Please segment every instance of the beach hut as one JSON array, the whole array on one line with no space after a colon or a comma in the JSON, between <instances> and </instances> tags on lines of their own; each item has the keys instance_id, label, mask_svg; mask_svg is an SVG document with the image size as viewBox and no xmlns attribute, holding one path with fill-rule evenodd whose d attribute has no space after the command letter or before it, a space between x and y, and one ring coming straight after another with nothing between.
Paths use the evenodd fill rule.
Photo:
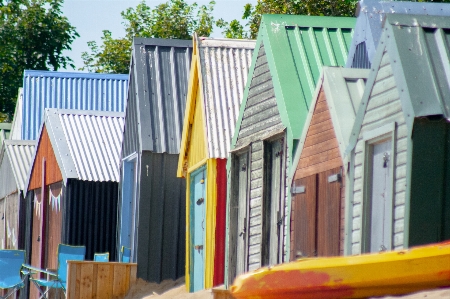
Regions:
<instances>
[{"instance_id":1,"label":"beach hut","mask_svg":"<svg viewBox=\"0 0 450 299\"><path fill-rule=\"evenodd\" d=\"M364 68L369 69L373 61L381 36L384 19L386 14L404 14L423 15L450 16L449 3L417 2L401 1L359 0L356 13L357 19L355 29L346 65L349 68Z\"/></svg>"},{"instance_id":2,"label":"beach hut","mask_svg":"<svg viewBox=\"0 0 450 299\"><path fill-rule=\"evenodd\" d=\"M111 261L116 261L116 227L120 157L124 120L124 114L116 112L71 110L47 108L44 115L44 122L41 127L25 188L27 192L26 198L34 208L31 218L27 220L27 226L32 227L31 238L31 265L44 269L57 269L57 248L59 243L86 246L86 259L92 260L95 252L109 252Z\"/></svg>"},{"instance_id":3,"label":"beach hut","mask_svg":"<svg viewBox=\"0 0 450 299\"><path fill-rule=\"evenodd\" d=\"M447 180L449 165L449 135L450 65L449 57L450 39L450 21L448 17L388 14L380 41L356 118L347 152L350 156L349 191L346 204L347 234L346 249L347 254L355 254L405 248L410 246L437 242L450 239L450 194L446 191L448 187Z\"/></svg>"},{"instance_id":4,"label":"beach hut","mask_svg":"<svg viewBox=\"0 0 450 299\"><path fill-rule=\"evenodd\" d=\"M123 246L131 248L131 261L138 263L137 276L147 281L156 282L166 279L176 279L184 275L185 253L185 180L176 176L185 107L192 50L192 40L135 38L133 42L128 95L121 158L121 173L118 227L118 251Z\"/></svg>"},{"instance_id":5,"label":"beach hut","mask_svg":"<svg viewBox=\"0 0 450 299\"><path fill-rule=\"evenodd\" d=\"M290 238L290 257L291 261L303 256L334 256L343 255L345 235L344 231L345 181L348 160L345 155L345 151L348 144L356 113L363 93L369 70L332 67L323 67L298 146L294 157L291 177L292 181L291 192L292 196Z\"/></svg>"},{"instance_id":6,"label":"beach hut","mask_svg":"<svg viewBox=\"0 0 450 299\"><path fill-rule=\"evenodd\" d=\"M119 112L124 112L127 93L128 81L128 75L69 72L37 71L31 70L25 70L23 81L23 92L22 101L16 102L16 112L14 118L14 127L13 129L15 137L20 130L20 138L13 139L33 140L37 139L44 117L44 108L74 109Z\"/></svg>"},{"instance_id":7,"label":"beach hut","mask_svg":"<svg viewBox=\"0 0 450 299\"><path fill-rule=\"evenodd\" d=\"M290 242L286 235L289 230L290 198L288 174L292 164L292 156L300 138L317 82L320 76L322 66L343 66L346 60L353 30L355 19L342 17L323 17L280 15L264 15L261 20L261 24L250 71L231 147L232 154L228 169L229 185L227 215L227 250L226 267L227 283L231 283L235 275L267 265L280 263L289 260Z\"/></svg>"},{"instance_id":8,"label":"beach hut","mask_svg":"<svg viewBox=\"0 0 450 299\"><path fill-rule=\"evenodd\" d=\"M0 157L0 233L0 249L25 249L26 222L27 207L25 201L23 192L35 147L35 141L27 141L5 140L3 146Z\"/></svg>"},{"instance_id":9,"label":"beach hut","mask_svg":"<svg viewBox=\"0 0 450 299\"><path fill-rule=\"evenodd\" d=\"M193 41L194 45L189 80L189 86L186 105L177 175L186 179L186 285L189 291L196 291L223 283L224 275L226 177L226 161L238 114L248 73L255 42L248 40L214 39L194 36Z\"/></svg>"}]
</instances>

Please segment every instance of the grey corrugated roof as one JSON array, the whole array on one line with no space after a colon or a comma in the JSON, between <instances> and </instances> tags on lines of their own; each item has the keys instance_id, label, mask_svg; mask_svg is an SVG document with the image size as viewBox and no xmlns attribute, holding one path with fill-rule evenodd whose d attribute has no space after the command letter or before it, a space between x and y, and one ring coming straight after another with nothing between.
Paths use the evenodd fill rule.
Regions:
<instances>
[{"instance_id":1,"label":"grey corrugated roof","mask_svg":"<svg viewBox=\"0 0 450 299\"><path fill-rule=\"evenodd\" d=\"M199 59L201 74L206 123L206 129L209 157L212 158L227 158L229 153L231 140L233 136L240 109L240 105L242 101L256 41L252 40L244 40L222 39L200 38L196 38L199 55Z\"/></svg>"},{"instance_id":2,"label":"grey corrugated roof","mask_svg":"<svg viewBox=\"0 0 450 299\"><path fill-rule=\"evenodd\" d=\"M380 42L384 46L378 48L374 63L362 101L360 105L352 132L351 141L347 149L348 152L355 146L368 102L381 60L385 51L389 54L389 62L392 68L397 88L399 92L403 111L408 129L411 131L415 117L441 115L446 118L450 118L450 18L441 16L395 15L386 15L386 22Z\"/></svg>"},{"instance_id":3,"label":"grey corrugated roof","mask_svg":"<svg viewBox=\"0 0 450 299\"><path fill-rule=\"evenodd\" d=\"M21 86L18 90L18 97L17 97L15 110L12 124L10 138L12 140L22 140L21 136L22 116L23 96L23 89Z\"/></svg>"},{"instance_id":4,"label":"grey corrugated roof","mask_svg":"<svg viewBox=\"0 0 450 299\"><path fill-rule=\"evenodd\" d=\"M357 55L356 50L357 46L364 41L366 47L369 60L372 62L379 42L381 37L382 29L383 19L386 14L406 14L425 15L446 16L450 16L450 4L446 3L433 3L402 1L361 0L359 3L357 20L353 37L351 48L350 48L346 67L351 67L353 61L353 57Z\"/></svg>"},{"instance_id":5,"label":"grey corrugated roof","mask_svg":"<svg viewBox=\"0 0 450 299\"><path fill-rule=\"evenodd\" d=\"M178 154L179 152L187 91L191 57L192 53L192 42L191 40L134 38L130 74L130 84L127 102L126 130L124 140L124 153L126 156L129 152L146 150L158 153L165 153Z\"/></svg>"},{"instance_id":6,"label":"grey corrugated roof","mask_svg":"<svg viewBox=\"0 0 450 299\"><path fill-rule=\"evenodd\" d=\"M99 111L57 109L53 108L45 109L44 121L51 143L52 147L65 182L70 178L88 181L108 181L119 182L119 177L120 155L122 142L124 121L124 113ZM26 185L28 186L29 180Z\"/></svg>"},{"instance_id":7,"label":"grey corrugated roof","mask_svg":"<svg viewBox=\"0 0 450 299\"><path fill-rule=\"evenodd\" d=\"M16 180L17 184L19 190L24 190L25 184L30 167L32 159L35 149L36 141L9 140L5 140L4 144L5 146L5 150L12 167L13 174Z\"/></svg>"},{"instance_id":8,"label":"grey corrugated roof","mask_svg":"<svg viewBox=\"0 0 450 299\"><path fill-rule=\"evenodd\" d=\"M34 141L4 140L3 147L0 157L0 198L2 198L20 190L24 190L24 186L26 181L34 151L36 142Z\"/></svg>"}]
</instances>

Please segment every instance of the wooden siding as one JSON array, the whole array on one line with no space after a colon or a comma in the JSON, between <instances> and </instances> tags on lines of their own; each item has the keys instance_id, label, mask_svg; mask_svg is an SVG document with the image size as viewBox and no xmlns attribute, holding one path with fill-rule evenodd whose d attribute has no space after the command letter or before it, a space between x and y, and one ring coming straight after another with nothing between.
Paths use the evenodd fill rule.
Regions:
<instances>
[{"instance_id":1,"label":"wooden siding","mask_svg":"<svg viewBox=\"0 0 450 299\"><path fill-rule=\"evenodd\" d=\"M325 92L322 89L319 94L305 141L304 145L295 175L295 179L299 179L305 177L331 169L342 166L342 159L340 155L338 143L331 118L331 115L326 100Z\"/></svg>"},{"instance_id":2,"label":"wooden siding","mask_svg":"<svg viewBox=\"0 0 450 299\"><path fill-rule=\"evenodd\" d=\"M216 169L217 176L216 180L217 188L216 217L215 240L214 269L213 286L217 286L223 284L224 280L225 268L224 269L225 261L225 235L226 213L227 184L226 175L226 167L227 159L217 159L216 162L217 171Z\"/></svg>"},{"instance_id":3,"label":"wooden siding","mask_svg":"<svg viewBox=\"0 0 450 299\"><path fill-rule=\"evenodd\" d=\"M261 46L258 55L249 91L245 109L240 128L235 149L247 145L253 141L261 140L272 131L277 130L281 130L284 128L281 122L281 118L278 109L273 84L263 43Z\"/></svg>"},{"instance_id":4,"label":"wooden siding","mask_svg":"<svg viewBox=\"0 0 450 299\"><path fill-rule=\"evenodd\" d=\"M94 262L90 261L68 261L67 294L67 299L80 299L84 298L101 299L113 298L116 299L125 298L129 290L136 282L136 278L137 264L131 263Z\"/></svg>"},{"instance_id":5,"label":"wooden siding","mask_svg":"<svg viewBox=\"0 0 450 299\"><path fill-rule=\"evenodd\" d=\"M389 54L385 50L368 102L359 136L354 151L354 167L353 208L352 233L351 238L352 242L352 246L351 250L352 254L360 254L361 252L363 234L362 230L363 214L362 216L363 194L363 169L365 141L363 139L363 135L382 126L396 122L396 134L395 147L396 151L393 158L395 158L394 177L394 209L393 213L394 217L393 224L393 249L399 249L403 248L403 240L405 208L406 181L407 139L407 129L397 88L389 58Z\"/></svg>"},{"instance_id":6,"label":"wooden siding","mask_svg":"<svg viewBox=\"0 0 450 299\"><path fill-rule=\"evenodd\" d=\"M322 174L332 169L343 167L343 164L339 149L339 145L332 121L325 93L321 88L316 102L311 120L309 125L304 145L298 165L297 164L294 180L295 185L304 185L310 177L320 173ZM299 211L306 207L302 207L294 202L301 201L302 195L296 195L293 200L291 218L291 250L290 255L292 259L298 255L295 248L303 245L294 245L301 237L301 232L295 232L296 225L310 227L306 224L302 225L304 218L311 214L304 215L305 211ZM340 211L334 211L340 218L338 225L339 229L339 241L335 244L339 243L339 254L343 255L344 246L345 212L344 214L345 192L343 183L346 179L342 177L339 194L341 203L339 203ZM310 255L310 252L302 252L302 254ZM300 216L296 217L295 213L300 213ZM300 221L298 225L294 219ZM337 254L333 249L333 255ZM328 251L325 255L331 255ZM314 217L309 220L315 221ZM340 172L336 170L333 174ZM314 227L307 230L314 230Z\"/></svg>"},{"instance_id":7,"label":"wooden siding","mask_svg":"<svg viewBox=\"0 0 450 299\"><path fill-rule=\"evenodd\" d=\"M48 200L45 201L47 206L48 211L47 216L47 245L46 253L47 257L46 262L46 269L57 269L57 252L58 246L61 242L62 226L62 213L61 204L63 200L62 195L62 182L58 182L49 186L49 193ZM50 191L54 198L57 198L60 194L60 201L58 205L56 202L51 202L50 195Z\"/></svg>"},{"instance_id":8,"label":"wooden siding","mask_svg":"<svg viewBox=\"0 0 450 299\"><path fill-rule=\"evenodd\" d=\"M253 142L251 146L250 165L250 197L249 220L249 226L248 233L249 231L248 252L248 270L251 271L261 267L262 225L262 206L263 166L263 141Z\"/></svg>"},{"instance_id":9,"label":"wooden siding","mask_svg":"<svg viewBox=\"0 0 450 299\"><path fill-rule=\"evenodd\" d=\"M249 91L248 97L236 145L236 148L248 146L251 148L250 153L249 183L250 187L249 197L248 243L247 254L248 252L248 270L250 271L261 267L262 263L262 237L263 233L262 220L263 183L264 179L264 159L263 140L284 129L278 109L272 80L263 43L261 45L258 55ZM285 173L283 179L282 186L285 187ZM282 244L286 243L285 237L283 238ZM286 191L283 189L283 195ZM282 228L285 234L286 230ZM286 155L282 156L286 159Z\"/></svg>"},{"instance_id":10,"label":"wooden siding","mask_svg":"<svg viewBox=\"0 0 450 299\"><path fill-rule=\"evenodd\" d=\"M0 200L0 213L1 217L0 226L0 233L1 249L18 249L18 225L19 203L20 199L18 193L13 193Z\"/></svg>"},{"instance_id":11,"label":"wooden siding","mask_svg":"<svg viewBox=\"0 0 450 299\"><path fill-rule=\"evenodd\" d=\"M195 109L194 116L192 120L190 131L190 138L188 147L187 151L188 155L188 168L193 166L200 162L207 157L205 137L205 128L202 109L201 96L200 92L197 92L194 109Z\"/></svg>"},{"instance_id":12,"label":"wooden siding","mask_svg":"<svg viewBox=\"0 0 450 299\"><path fill-rule=\"evenodd\" d=\"M35 267L42 268L45 266L42 264L41 255L41 239L42 241L41 232L41 225L42 217L41 213L42 209L36 209L39 207L38 202L42 203L43 197L41 193L41 189L35 189L34 192L33 204L32 219L32 238L31 242L32 246L31 251L31 265ZM39 298L39 293L35 286L30 286L30 299L35 299ZM39 277L36 274L35 277Z\"/></svg>"},{"instance_id":13,"label":"wooden siding","mask_svg":"<svg viewBox=\"0 0 450 299\"><path fill-rule=\"evenodd\" d=\"M29 186L28 185L28 190L31 190L42 187L42 161L45 157L46 162L45 171L45 180L47 185L62 181L62 175L57 161L50 141L46 127L44 126L41 136L38 142L38 147L36 156L32 168Z\"/></svg>"}]
</instances>

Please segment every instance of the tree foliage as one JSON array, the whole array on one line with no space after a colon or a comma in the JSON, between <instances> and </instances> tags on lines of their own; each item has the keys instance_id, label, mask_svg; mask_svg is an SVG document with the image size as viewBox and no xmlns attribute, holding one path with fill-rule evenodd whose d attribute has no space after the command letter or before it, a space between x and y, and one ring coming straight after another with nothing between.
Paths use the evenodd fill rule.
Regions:
<instances>
[{"instance_id":1,"label":"tree foliage","mask_svg":"<svg viewBox=\"0 0 450 299\"><path fill-rule=\"evenodd\" d=\"M212 14L215 2L211 1L208 5L189 4L184 0L170 0L166 2L158 5L152 9L143 1L134 8L129 8L121 13L124 20L126 34L126 38L113 39L109 31L103 31L102 43L99 47L96 42L92 41L88 43L91 52L82 52L82 57L84 66L81 70L110 73L128 73L132 37L163 38L186 39L191 39L194 32L202 36L208 36L211 34L214 22Z\"/></svg>"},{"instance_id":2,"label":"tree foliage","mask_svg":"<svg viewBox=\"0 0 450 299\"><path fill-rule=\"evenodd\" d=\"M18 87L22 86L23 71L27 69L38 70L56 70L61 67L65 68L69 66L74 67L70 58L62 53L66 50L71 50L70 46L74 39L79 36L75 29L62 14L61 7L63 0L0 0L0 38L1 42L0 51L0 112L11 115L13 114Z\"/></svg>"},{"instance_id":3,"label":"tree foliage","mask_svg":"<svg viewBox=\"0 0 450 299\"><path fill-rule=\"evenodd\" d=\"M228 38L245 38L256 39L258 32L262 14L284 14L301 15L324 16L354 16L357 0L259 0L255 6L248 4L245 5L242 20L247 20L246 26L241 24L237 19L227 22L221 19L217 21L217 26L223 30L223 34ZM244 30L247 26L248 30Z\"/></svg>"}]
</instances>

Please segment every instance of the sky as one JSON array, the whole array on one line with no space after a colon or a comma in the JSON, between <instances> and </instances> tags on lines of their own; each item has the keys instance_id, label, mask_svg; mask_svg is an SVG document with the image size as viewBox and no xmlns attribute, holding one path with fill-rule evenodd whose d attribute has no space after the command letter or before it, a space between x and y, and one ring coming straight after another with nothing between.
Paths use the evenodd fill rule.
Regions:
<instances>
[{"instance_id":1,"label":"sky","mask_svg":"<svg viewBox=\"0 0 450 299\"><path fill-rule=\"evenodd\" d=\"M70 23L75 27L80 36L72 44L72 51L66 51L65 54L72 58L77 70L83 66L81 57L81 53L89 50L87 42L92 40L97 41L97 45L101 43L102 30L111 30L113 38L125 37L125 32L120 13L130 6L134 8L142 1L128 0L65 0L62 9L63 14L68 18ZM227 21L234 19L240 19L242 16L244 5L248 3L256 4L257 0L215 0L216 3L213 14L216 20L222 18ZM159 4L168 0L147 0L146 3L152 8ZM208 4L210 0L185 0L191 4L195 2L200 5ZM221 30L215 27L212 37L222 37ZM70 67L67 71L74 71Z\"/></svg>"}]
</instances>

